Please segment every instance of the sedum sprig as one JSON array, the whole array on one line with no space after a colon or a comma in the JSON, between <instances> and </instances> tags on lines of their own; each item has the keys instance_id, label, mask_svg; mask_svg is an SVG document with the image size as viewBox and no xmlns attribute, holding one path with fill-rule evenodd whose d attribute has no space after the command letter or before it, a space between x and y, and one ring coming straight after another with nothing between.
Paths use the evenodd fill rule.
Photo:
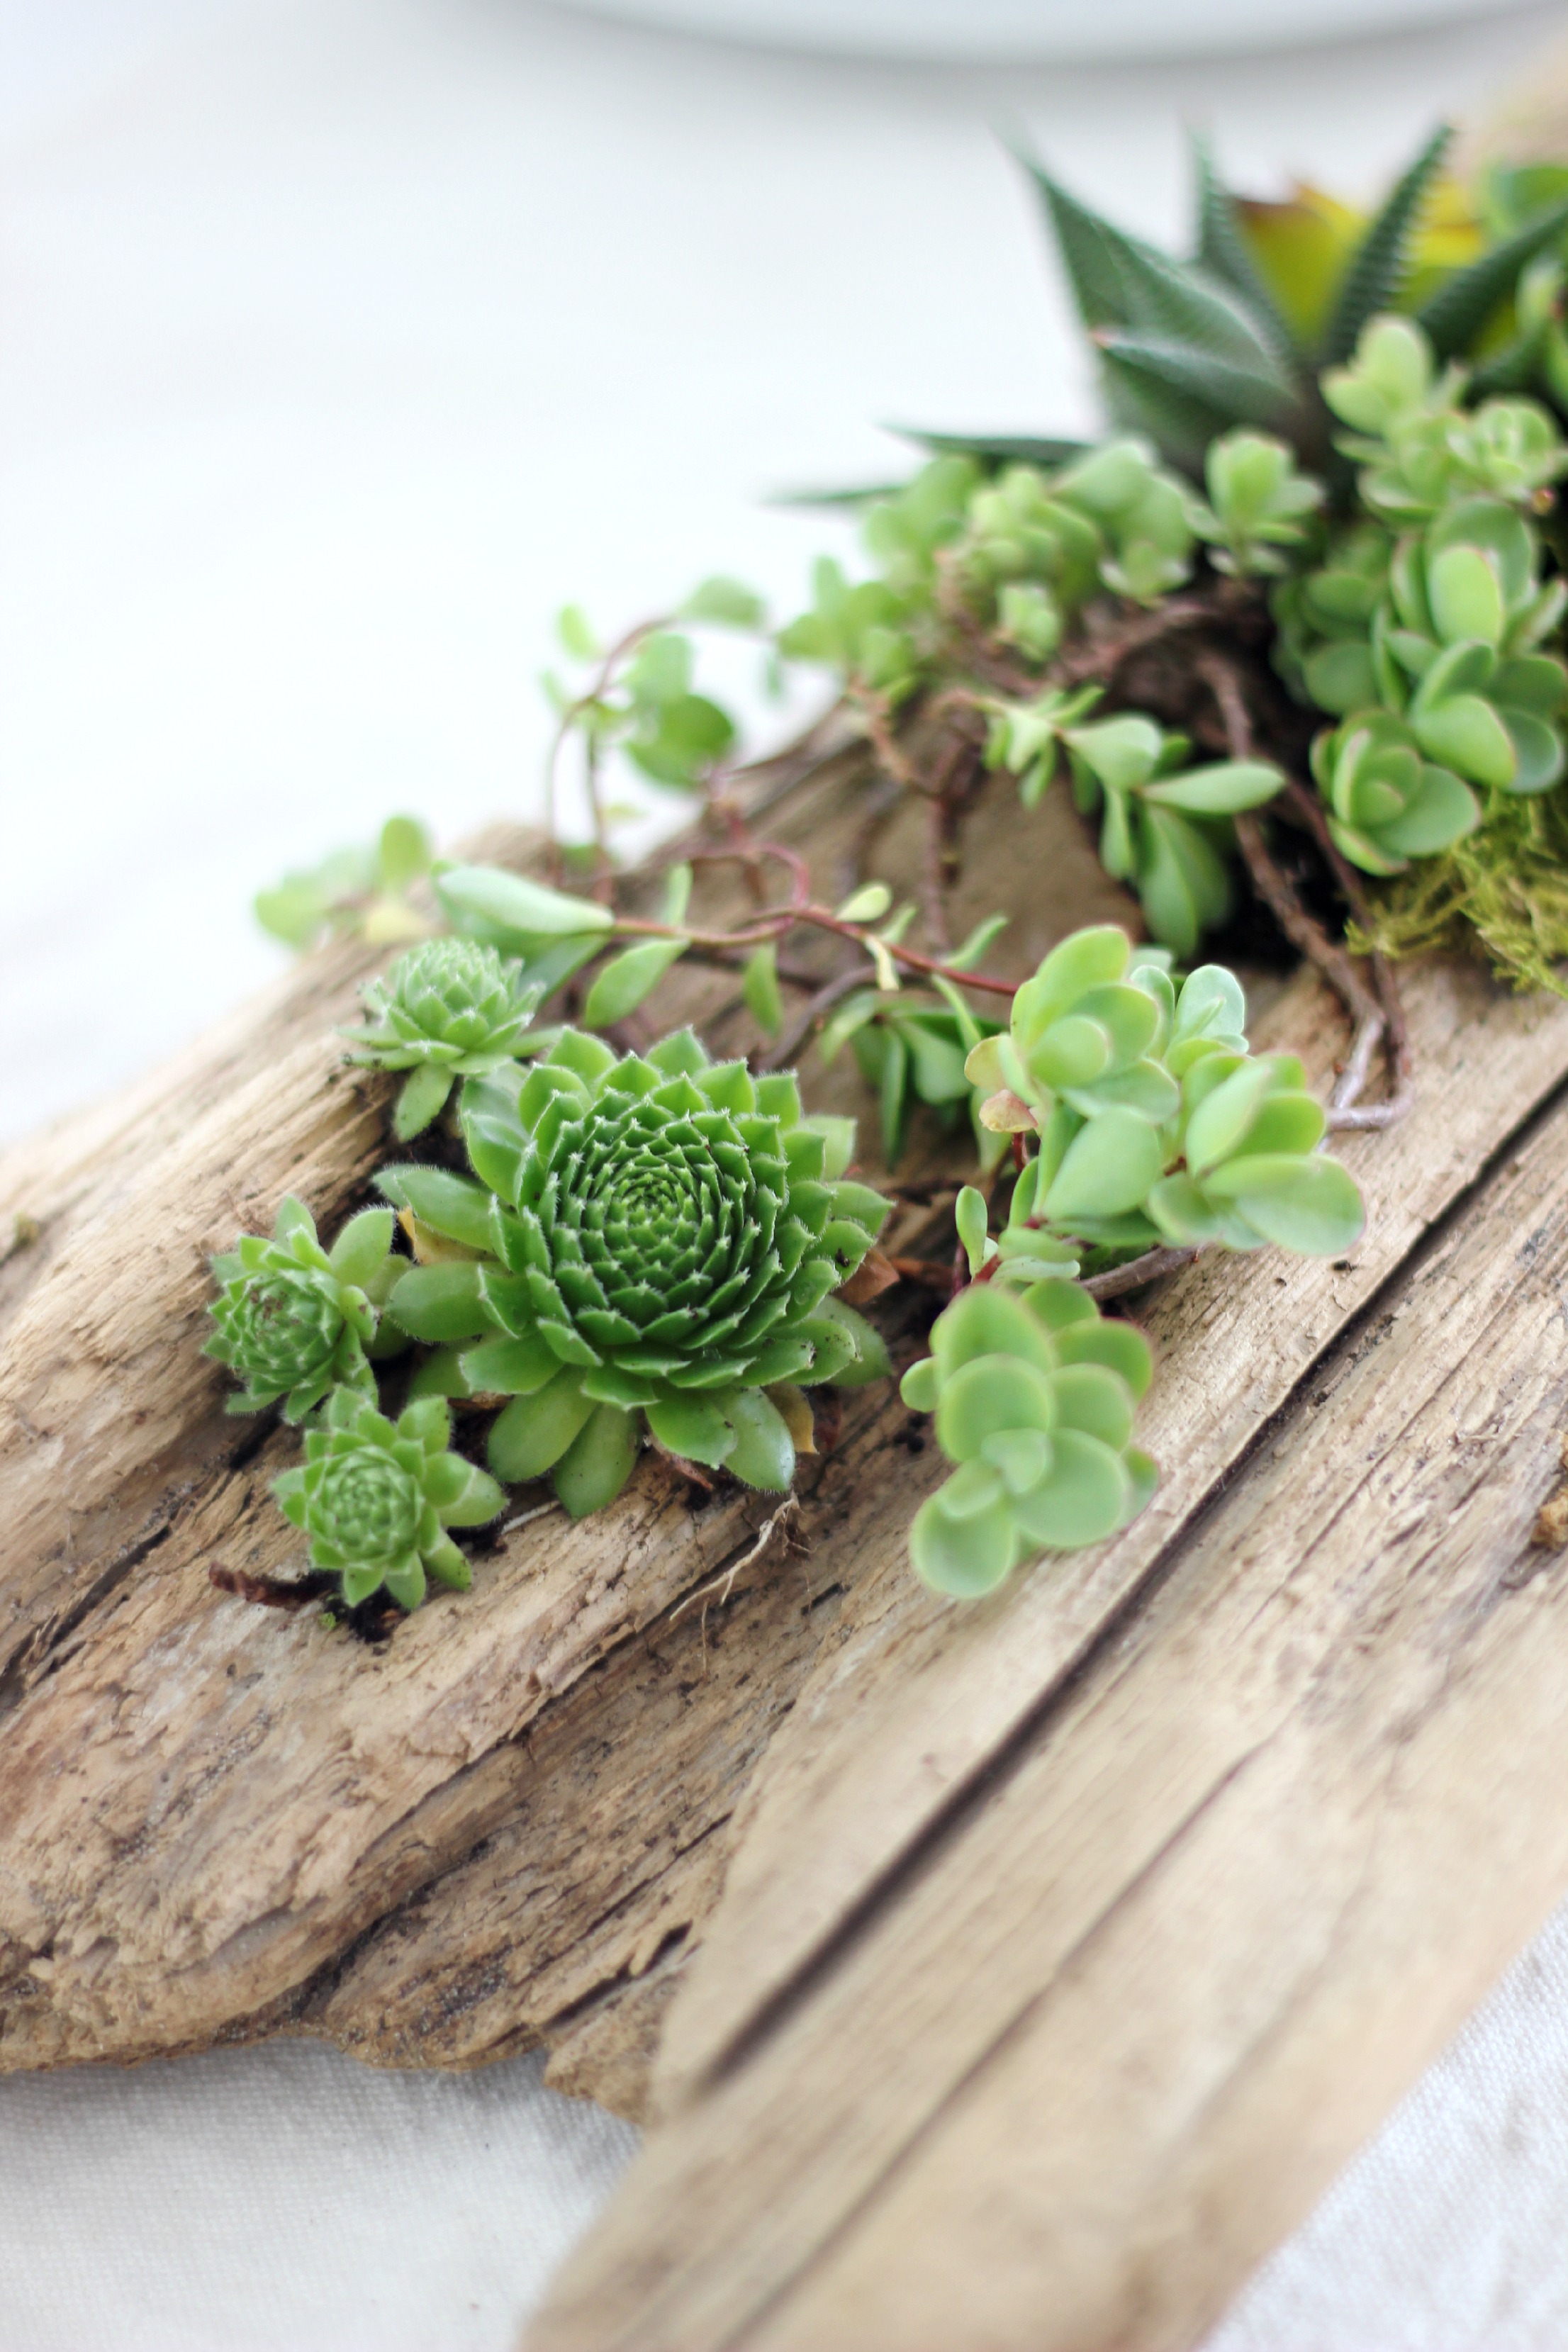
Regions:
<instances>
[{"instance_id":1,"label":"sedum sprig","mask_svg":"<svg viewBox=\"0 0 1568 2352\"><path fill-rule=\"evenodd\" d=\"M917 1512L909 1538L911 1559L923 1582L951 1598L975 1599L995 1589L1023 1560L1045 1549L1066 1551L1101 1542L1135 1517L1154 1492L1158 1474L1149 1456L1131 1444L1136 1403L1149 1386L1152 1368L1147 1343L1130 1324L1102 1320L1095 1302L1079 1284L1058 1276L1035 1282L1021 1294L977 1282L962 1292L931 1328L931 1353L905 1373L900 1393L910 1410L935 1413L935 1435L955 1473Z\"/></svg>"},{"instance_id":2,"label":"sedum sprig","mask_svg":"<svg viewBox=\"0 0 1568 2352\"><path fill-rule=\"evenodd\" d=\"M540 1064L468 1091L462 1114L473 1180L436 1169L390 1168L377 1181L426 1227L476 1253L469 1260L412 1269L398 1285L391 1312L413 1338L446 1346L425 1375L457 1392L511 1395L489 1433L489 1466L508 1483L550 1475L566 1508L580 1517L614 1500L634 1466L645 1427L666 1450L766 1489L786 1489L793 1477L804 1383L858 1384L887 1370L885 1349L870 1326L832 1295L862 1263L889 1204L845 1174L854 1142L851 1121L804 1119L793 1075L752 1077L742 1062L713 1063L689 1030L667 1037L643 1055L616 1056L600 1039L568 1029Z\"/></svg>"},{"instance_id":3,"label":"sedum sprig","mask_svg":"<svg viewBox=\"0 0 1568 2352\"><path fill-rule=\"evenodd\" d=\"M321 1246L313 1219L303 1202L289 1195L278 1210L273 1237L244 1236L234 1250L212 1260L219 1295L208 1309L217 1328L203 1351L226 1364L242 1387L226 1406L231 1414L260 1412L282 1399L285 1420L300 1422L336 1384L374 1395L374 1377L365 1353L376 1338L380 1308L403 1268L390 1255L395 1223L390 1210L367 1209L349 1222L329 1253Z\"/></svg>"},{"instance_id":4,"label":"sedum sprig","mask_svg":"<svg viewBox=\"0 0 1568 2352\"><path fill-rule=\"evenodd\" d=\"M368 983L363 992L369 1023L362 1029L341 1032L352 1043L351 1059L363 1066L409 1073L394 1109L394 1131L402 1141L413 1139L440 1114L457 1080L490 1075L516 1054L540 1000L541 987L524 981L522 963L502 958L495 947L467 939L439 938L423 941L405 954L387 974Z\"/></svg>"},{"instance_id":5,"label":"sedum sprig","mask_svg":"<svg viewBox=\"0 0 1568 2352\"><path fill-rule=\"evenodd\" d=\"M1224 923L1234 907L1226 857L1233 816L1264 806L1282 790L1286 778L1277 763L1258 758L1188 765L1191 741L1134 711L1094 720L1085 716L1100 698L1091 688L1068 695L1053 688L1026 702L990 698L986 763L1016 773L1025 805L1034 805L1054 776L1061 751L1067 754L1076 804L1084 815L1100 814L1100 857L1107 872L1134 888L1155 938L1180 957L1190 957L1204 931Z\"/></svg>"},{"instance_id":6,"label":"sedum sprig","mask_svg":"<svg viewBox=\"0 0 1568 2352\"><path fill-rule=\"evenodd\" d=\"M273 1483L273 1493L289 1521L307 1533L313 1566L340 1577L343 1604L353 1609L383 1589L406 1612L419 1607L431 1580L463 1591L472 1581L467 1559L446 1530L484 1524L500 1515L506 1496L495 1479L449 1449L450 1412L441 1398L419 1398L394 1423L380 1412L374 1399L342 1387L333 1391L318 1423L306 1432L304 1465L283 1472Z\"/></svg>"},{"instance_id":7,"label":"sedum sprig","mask_svg":"<svg viewBox=\"0 0 1568 2352\"><path fill-rule=\"evenodd\" d=\"M1243 991L1232 973L1215 964L1192 971L1178 993L1161 961L1133 948L1117 926L1082 929L1052 950L1015 998L1009 1032L984 1041L967 1057L970 1079L989 1097L980 1115L991 1125L1039 1139L1016 1186L1001 1267L1018 1255L1033 1277L1042 1244L1073 1242L1125 1259L1163 1244L1252 1249L1272 1242L1305 1255L1338 1256L1355 1243L1364 1223L1360 1193L1345 1169L1319 1152L1327 1117L1305 1087L1300 1064L1289 1055L1249 1058Z\"/></svg>"}]
</instances>

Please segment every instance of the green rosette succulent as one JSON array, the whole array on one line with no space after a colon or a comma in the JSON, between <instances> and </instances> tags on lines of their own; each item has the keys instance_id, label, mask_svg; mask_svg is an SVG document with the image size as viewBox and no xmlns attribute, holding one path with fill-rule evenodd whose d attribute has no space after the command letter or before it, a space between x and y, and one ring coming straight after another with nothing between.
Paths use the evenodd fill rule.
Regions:
<instances>
[{"instance_id":1,"label":"green rosette succulent","mask_svg":"<svg viewBox=\"0 0 1568 2352\"><path fill-rule=\"evenodd\" d=\"M467 1590L471 1580L468 1561L446 1529L485 1524L505 1507L504 1491L490 1475L449 1449L450 1418L447 1404L436 1396L416 1400L395 1423L378 1412L374 1400L342 1388L333 1391L319 1422L306 1433L304 1465L283 1473L273 1484L273 1494L289 1522L308 1533L312 1565L340 1577L344 1605L354 1607L383 1589L406 1612L420 1606L431 1578L453 1590Z\"/></svg>"},{"instance_id":2,"label":"green rosette succulent","mask_svg":"<svg viewBox=\"0 0 1568 2352\"><path fill-rule=\"evenodd\" d=\"M363 991L369 1025L340 1033L352 1044L351 1059L363 1066L409 1073L395 1105L393 1125L399 1140L409 1140L439 1116L457 1079L489 1076L515 1055L540 1001L540 988L524 982L522 964L502 957L495 947L468 939L446 937L421 941Z\"/></svg>"},{"instance_id":3,"label":"green rosette succulent","mask_svg":"<svg viewBox=\"0 0 1568 2352\"><path fill-rule=\"evenodd\" d=\"M390 1253L395 1221L389 1209L367 1209L348 1223L329 1253L321 1246L311 1213L300 1201L289 1195L279 1209L271 1239L249 1235L211 1263L220 1294L209 1309L216 1328L203 1351L226 1365L242 1387L226 1406L231 1413L259 1412L282 1399L285 1420L300 1422L335 1385L374 1393L374 1381L365 1351L376 1341L379 1310L404 1267Z\"/></svg>"},{"instance_id":4,"label":"green rosette succulent","mask_svg":"<svg viewBox=\"0 0 1568 2352\"><path fill-rule=\"evenodd\" d=\"M1453 771L1427 759L1407 723L1385 709L1360 711L1314 740L1310 761L1312 773L1327 807L1329 829L1342 856L1363 871L1383 877L1403 871L1411 857L1435 855L1473 832L1481 821L1481 808L1471 788Z\"/></svg>"},{"instance_id":5,"label":"green rosette succulent","mask_svg":"<svg viewBox=\"0 0 1568 2352\"><path fill-rule=\"evenodd\" d=\"M844 1176L854 1143L851 1121L804 1119L793 1075L752 1077L742 1062L713 1063L689 1030L620 1059L599 1039L569 1030L525 1077L473 1087L464 1100L463 1127L477 1182L439 1170L394 1168L377 1181L429 1229L479 1253L470 1262L412 1269L398 1285L391 1312L414 1338L447 1344L426 1376L461 1392L513 1396L492 1427L488 1460L508 1483L552 1474L557 1495L575 1517L611 1502L633 1469L645 1426L666 1450L766 1489L787 1489L795 1467L789 1413L798 1385L861 1383L888 1370L886 1352L873 1328L831 1295L860 1265L888 1211L879 1195Z\"/></svg>"},{"instance_id":6,"label":"green rosette succulent","mask_svg":"<svg viewBox=\"0 0 1568 2352\"><path fill-rule=\"evenodd\" d=\"M994 1283L972 1283L939 1318L931 1332L931 1354L909 1369L900 1386L904 1402L913 1411L935 1413L935 1436L955 1472L919 1509L910 1530L910 1559L923 1582L951 1598L977 1598L994 1590L1024 1560L1044 1550L1068 1551L1100 1542L1130 1521L1147 1503L1158 1481L1154 1464L1131 1443L1136 1404L1152 1377L1148 1344L1130 1324L1102 1320L1093 1299L1076 1282L1058 1277L1039 1281L1022 1293L1003 1290Z\"/></svg>"},{"instance_id":7,"label":"green rosette succulent","mask_svg":"<svg viewBox=\"0 0 1568 2352\"><path fill-rule=\"evenodd\" d=\"M965 1068L986 1097L979 1115L987 1125L1039 1137L1015 1188L1007 1227L995 1247L1002 1280L1033 1279L1058 1246L1073 1244L1121 1259L1165 1243L1249 1249L1273 1240L1301 1254L1338 1255L1359 1237L1364 1217L1357 1188L1343 1168L1317 1152L1326 1129L1323 1109L1305 1090L1300 1065L1288 1055L1249 1059L1243 990L1223 966L1199 966L1176 991L1158 950L1135 950L1117 926L1081 929L1058 945L1014 998L1010 1030L973 1048ZM979 1234L962 1236L975 1268L991 1254ZM1207 1095L1233 1077L1237 1082L1211 1111Z\"/></svg>"}]
</instances>

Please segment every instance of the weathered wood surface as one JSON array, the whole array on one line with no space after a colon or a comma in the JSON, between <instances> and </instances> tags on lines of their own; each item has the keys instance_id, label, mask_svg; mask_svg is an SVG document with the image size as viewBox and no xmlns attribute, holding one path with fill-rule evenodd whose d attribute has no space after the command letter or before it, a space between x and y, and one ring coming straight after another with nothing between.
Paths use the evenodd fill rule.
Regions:
<instances>
[{"instance_id":1,"label":"weathered wood surface","mask_svg":"<svg viewBox=\"0 0 1568 2352\"><path fill-rule=\"evenodd\" d=\"M461 2063L550 2038L564 2079L637 2105L654 2024L690 1932L713 1895L733 1803L851 1583L871 1560L859 1541L858 1464L907 1426L889 1393L857 1401L840 1453L806 1468L800 1540L832 1530L827 1556L763 1570L755 1596L722 1630L682 1601L747 1551L768 1504L731 1493L694 1512L685 1486L650 1461L615 1512L579 1528L539 1518L479 1559L474 1595L426 1607L378 1657L300 1617L253 1612L211 1589L207 1566L290 1571L300 1549L265 1492L294 1441L222 1414L223 1375L201 1355L209 1253L268 1223L283 1191L300 1191L330 1226L384 1154L386 1083L346 1072L331 1035L371 959L341 949L316 959L132 1096L8 1154L0 1165L0 1231L16 1238L1 1272L0 1444L0 2068L144 2054L279 2029L331 2033L369 2058ZM840 764L798 787L774 813L780 831L812 842L832 887L866 814L868 782ZM1031 960L1085 907L1113 915L1122 905L1068 818L1018 945ZM970 896L990 900L1006 840L981 830ZM734 1026L700 980L692 1002ZM884 845L918 870L920 842Z\"/></svg>"},{"instance_id":2,"label":"weathered wood surface","mask_svg":"<svg viewBox=\"0 0 1568 2352\"><path fill-rule=\"evenodd\" d=\"M854 1823L886 1820L886 1709L863 1705L827 1722L813 1781L809 1684L783 1738L801 1746L788 1772L769 1768L707 1947L674 2011L721 2003L719 2023L686 2021L680 2048L730 2053L658 2130L528 2340L536 2352L704 2352L720 2347L806 2352L1100 2352L1190 2346L1432 2055L1568 1885L1568 1572L1530 1541L1568 1411L1568 1106L1561 1097L1380 1290L1363 1260L1337 1284L1258 1269L1240 1309L1249 1356L1226 1353L1221 1318L1166 1304L1226 1371L1212 1406L1216 1434L1249 1412L1229 1391L1295 1350L1295 1389L1219 1492L1208 1438L1187 1408L1187 1444L1205 1456L1205 1513L1189 1484L1133 1602L1111 1556L1037 1578L951 1635L949 1698L914 1628L912 1664L886 1636L876 1670L925 1698L931 1791L956 1748L970 1775L896 1870L885 1838L861 1841L859 1909L846 1898ZM1428 1217L1477 1162L1481 1131L1462 1128L1510 1030L1479 1054L1456 1031L1406 1214ZM826 1948L798 1936L782 1967L758 1957L767 1867L804 1899L822 1866L837 1906ZM1160 1412L1173 1486L1188 1480L1178 1402ZM1400 1248L1411 1225L1386 1205L1383 1248ZM1561 1013L1532 1035L1563 1041Z\"/></svg>"}]
</instances>

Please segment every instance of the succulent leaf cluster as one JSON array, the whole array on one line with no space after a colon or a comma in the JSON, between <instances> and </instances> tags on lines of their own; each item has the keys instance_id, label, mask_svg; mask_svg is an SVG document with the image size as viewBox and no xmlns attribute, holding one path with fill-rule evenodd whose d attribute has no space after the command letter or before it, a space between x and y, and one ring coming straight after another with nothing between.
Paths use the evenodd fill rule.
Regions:
<instances>
[{"instance_id":1,"label":"succulent leaf cluster","mask_svg":"<svg viewBox=\"0 0 1568 2352\"><path fill-rule=\"evenodd\" d=\"M1568 667L1542 646L1560 627L1568 594L1562 578L1544 579L1541 535L1528 514L1568 464L1568 454L1550 416L1532 403L1489 401L1471 414L1458 406L1458 372L1439 378L1421 331L1408 320L1375 320L1362 337L1354 364L1324 379L1331 404L1361 429L1342 446L1364 461L1360 495L1377 512L1335 532L1323 562L1278 591L1279 667L1309 699L1343 722L1315 743L1312 768L1341 852L1368 873L1392 876L1415 858L1447 851L1483 822L1482 794L1542 793L1561 780L1566 761L1562 715L1568 699Z\"/></svg>"},{"instance_id":2,"label":"succulent leaf cluster","mask_svg":"<svg viewBox=\"0 0 1568 2352\"><path fill-rule=\"evenodd\" d=\"M423 940L402 956L388 973L367 983L363 992L368 1020L366 1026L341 1033L351 1042L351 1059L364 1066L408 1074L394 1111L394 1130L400 1139L409 1140L439 1116L458 1079L489 1075L516 1055L540 1000L541 984L524 979L521 962L504 959L494 946L464 938L441 937Z\"/></svg>"},{"instance_id":3,"label":"succulent leaf cluster","mask_svg":"<svg viewBox=\"0 0 1568 2352\"><path fill-rule=\"evenodd\" d=\"M1045 1243L1071 1243L1124 1257L1163 1244L1249 1250L1272 1241L1304 1255L1339 1255L1359 1237L1364 1218L1358 1190L1343 1167L1319 1152L1326 1120L1292 1055L1249 1056L1244 994L1234 975L1216 964L1197 968L1177 991L1159 957L1133 949L1116 926L1080 929L1051 952L1015 998L1010 1030L974 1047L967 1063L972 1082L987 1096L981 1116L998 1127L1039 1137L1016 1186L998 1273L1007 1277L1016 1260L1032 1280Z\"/></svg>"},{"instance_id":4,"label":"succulent leaf cluster","mask_svg":"<svg viewBox=\"0 0 1568 2352\"><path fill-rule=\"evenodd\" d=\"M374 1394L374 1377L365 1353L376 1339L380 1309L403 1266L390 1255L394 1223L390 1210L368 1209L348 1222L329 1253L321 1246L313 1219L303 1202L289 1195L279 1207L272 1237L247 1236L211 1263L219 1295L208 1308L216 1328L203 1351L225 1364L242 1386L226 1407L232 1413L255 1413L282 1401L284 1419L298 1423L336 1385Z\"/></svg>"},{"instance_id":5,"label":"succulent leaf cluster","mask_svg":"<svg viewBox=\"0 0 1568 2352\"><path fill-rule=\"evenodd\" d=\"M1026 806L1036 803L1056 772L1059 751L1067 754L1076 804L1084 814L1100 814L1100 856L1106 871L1135 890L1154 938L1181 958L1190 957L1203 933L1225 922L1234 904L1226 853L1231 817L1273 800L1286 781L1278 764L1259 758L1190 765L1191 741L1137 711L1090 720L1084 715L1097 698L1093 689L1072 694L1048 689L1028 701L992 700L987 763L1017 774Z\"/></svg>"},{"instance_id":6,"label":"succulent leaf cluster","mask_svg":"<svg viewBox=\"0 0 1568 2352\"><path fill-rule=\"evenodd\" d=\"M390 1310L405 1331L446 1349L427 1376L458 1392L510 1395L489 1440L490 1467L509 1483L550 1474L565 1507L578 1517L612 1500L633 1468L645 1427L667 1451L771 1490L787 1487L795 1472L797 1389L825 1381L850 1386L886 1370L885 1349L869 1324L832 1295L861 1264L888 1210L877 1193L844 1175L854 1142L850 1122L804 1118L793 1076L753 1077L741 1062L713 1063L690 1031L679 1032L641 1055L616 1056L600 1039L568 1029L531 1070L469 1090L462 1116L473 1180L436 1169L390 1168L378 1181L390 1198L474 1256L408 1271L398 1284Z\"/></svg>"},{"instance_id":7,"label":"succulent leaf cluster","mask_svg":"<svg viewBox=\"0 0 1568 2352\"><path fill-rule=\"evenodd\" d=\"M374 1398L340 1386L304 1436L304 1463L274 1480L273 1492L287 1518L308 1535L312 1565L339 1577L344 1606L355 1607L383 1589L406 1612L419 1607L430 1580L455 1590L468 1590L471 1580L468 1561L447 1530L452 1527L474 1527L496 1518L506 1496L495 1479L449 1448L450 1410L439 1397L417 1399L394 1423L380 1412Z\"/></svg>"},{"instance_id":8,"label":"succulent leaf cluster","mask_svg":"<svg viewBox=\"0 0 1568 2352\"><path fill-rule=\"evenodd\" d=\"M933 1590L953 1598L976 1599L998 1587L1021 1562L1043 1550L1070 1550L1102 1541L1135 1517L1153 1493L1158 1475L1150 1457L1131 1444L1136 1404L1149 1385L1152 1367L1147 1343L1129 1323L1103 1320L1092 1297L1076 1282L1055 1275L1016 1292L991 1283L971 1283L931 1328L931 1353L910 1368L900 1386L904 1402L913 1411L934 1413L937 1442L955 1466L952 1475L921 1506L910 1528L910 1555L917 1572Z\"/></svg>"}]
</instances>

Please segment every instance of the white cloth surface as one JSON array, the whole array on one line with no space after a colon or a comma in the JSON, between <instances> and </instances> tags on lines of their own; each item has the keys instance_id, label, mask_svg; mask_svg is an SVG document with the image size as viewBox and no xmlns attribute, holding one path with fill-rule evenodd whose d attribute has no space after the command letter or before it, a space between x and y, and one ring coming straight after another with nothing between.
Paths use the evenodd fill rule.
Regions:
<instances>
[{"instance_id":1,"label":"white cloth surface","mask_svg":"<svg viewBox=\"0 0 1568 2352\"><path fill-rule=\"evenodd\" d=\"M537 2055L458 2076L371 2071L325 2047L288 2042L142 2066L0 2081L0 2344L5 2352L514 2352L521 2314L536 2300L559 2256L613 2187L637 2140L630 2126L542 2088Z\"/></svg>"},{"instance_id":2,"label":"white cloth surface","mask_svg":"<svg viewBox=\"0 0 1568 2352\"><path fill-rule=\"evenodd\" d=\"M746 53L559 16L535 0L0 0L0 1136L15 1134L148 1064L237 998L277 961L245 914L255 887L412 806L448 838L498 811L534 812L551 612L573 596L614 627L718 568L752 577L785 608L834 524L758 504L773 485L886 478L905 461L878 420L1050 431L1090 420L1089 373L1026 196L991 126L1023 121L1068 180L1135 227L1170 236L1182 215L1182 121L1206 120L1234 175L1266 190L1293 168L1370 191L1442 110L1474 110L1561 27L1556 6L1477 7L1477 21L1320 53L1111 70L884 67ZM0 2352L500 2352L631 2147L623 2126L542 2092L531 2062L456 2079L368 2074L330 2053L294 2046L0 2084ZM1235 2311L1211 2352L1499 2352L1568 2342L1568 1916L1563 1916Z\"/></svg>"}]
</instances>

